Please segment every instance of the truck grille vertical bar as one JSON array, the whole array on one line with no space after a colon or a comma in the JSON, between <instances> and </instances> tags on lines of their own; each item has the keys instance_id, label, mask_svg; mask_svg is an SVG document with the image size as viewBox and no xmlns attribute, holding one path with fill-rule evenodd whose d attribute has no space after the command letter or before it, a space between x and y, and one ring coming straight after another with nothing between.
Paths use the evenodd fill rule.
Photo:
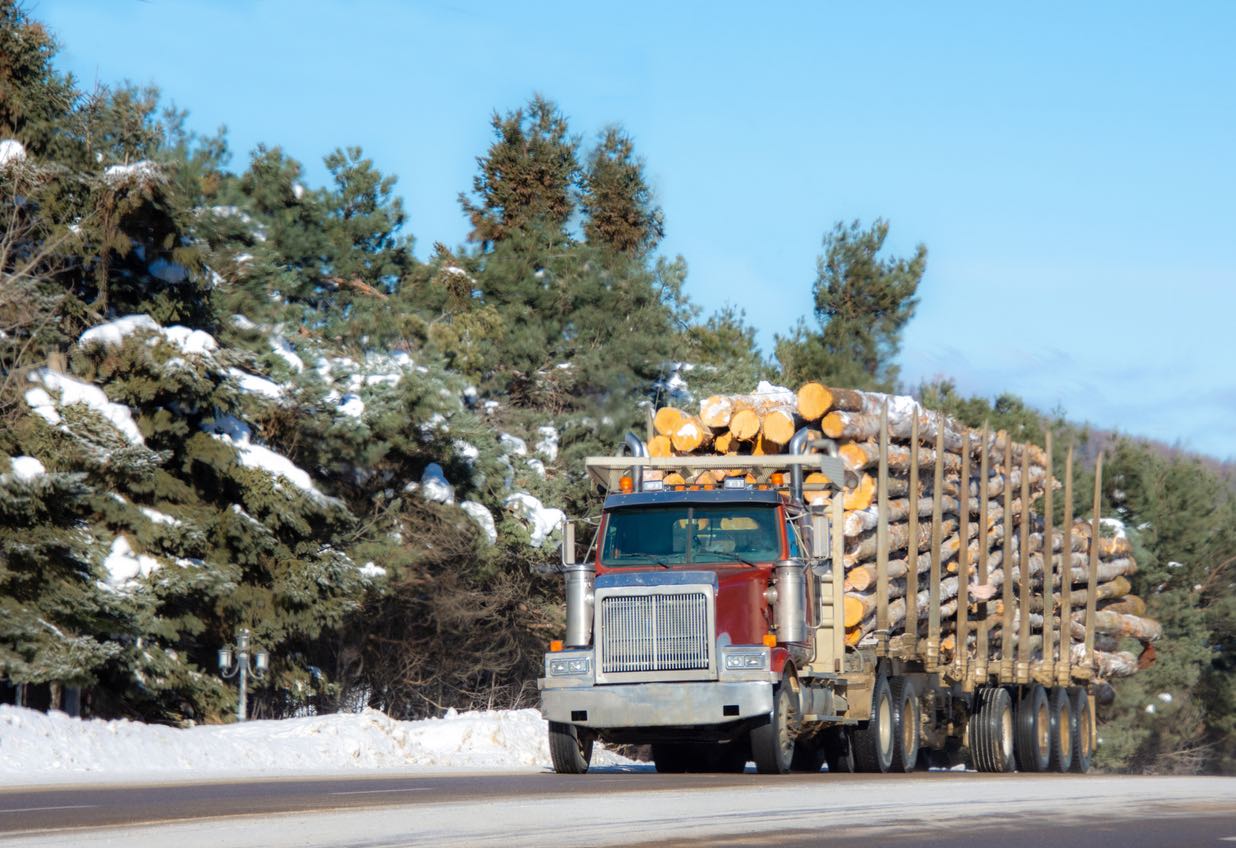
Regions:
<instances>
[{"instance_id":1,"label":"truck grille vertical bar","mask_svg":"<svg viewBox=\"0 0 1236 848\"><path fill-rule=\"evenodd\" d=\"M612 595L601 598L598 639L602 674L709 669L711 660L710 594L703 592L676 592L633 595Z\"/></svg>"}]
</instances>

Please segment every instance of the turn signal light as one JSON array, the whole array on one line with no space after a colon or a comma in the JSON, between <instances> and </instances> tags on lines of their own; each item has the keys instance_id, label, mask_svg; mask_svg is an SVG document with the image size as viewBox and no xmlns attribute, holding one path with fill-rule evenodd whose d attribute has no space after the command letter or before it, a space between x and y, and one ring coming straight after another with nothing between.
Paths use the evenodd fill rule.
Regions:
<instances>
[{"instance_id":1,"label":"turn signal light","mask_svg":"<svg viewBox=\"0 0 1236 848\"><path fill-rule=\"evenodd\" d=\"M619 481L620 492L624 494L631 494L634 490L634 482L632 477L628 476L622 476Z\"/></svg>"},{"instance_id":2,"label":"turn signal light","mask_svg":"<svg viewBox=\"0 0 1236 848\"><path fill-rule=\"evenodd\" d=\"M765 633L762 638L762 642L764 646L771 648L775 647L777 644L777 638L775 634L771 633Z\"/></svg>"},{"instance_id":3,"label":"turn signal light","mask_svg":"<svg viewBox=\"0 0 1236 848\"><path fill-rule=\"evenodd\" d=\"M549 644L549 651L554 653L561 652L564 648L564 642L561 640L552 640Z\"/></svg>"}]
</instances>

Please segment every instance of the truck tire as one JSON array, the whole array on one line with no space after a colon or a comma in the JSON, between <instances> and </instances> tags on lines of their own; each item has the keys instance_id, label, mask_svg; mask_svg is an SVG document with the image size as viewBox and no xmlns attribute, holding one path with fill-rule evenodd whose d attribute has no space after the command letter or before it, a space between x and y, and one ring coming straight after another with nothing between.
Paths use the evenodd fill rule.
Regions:
<instances>
[{"instance_id":1,"label":"truck tire","mask_svg":"<svg viewBox=\"0 0 1236 848\"><path fill-rule=\"evenodd\" d=\"M1025 689L1017 710L1017 734L1015 750L1018 767L1022 772L1045 772L1048 768L1050 759L1052 730L1051 709L1047 693L1042 685L1030 684Z\"/></svg>"},{"instance_id":2,"label":"truck tire","mask_svg":"<svg viewBox=\"0 0 1236 848\"><path fill-rule=\"evenodd\" d=\"M829 773L853 773L857 771L849 731L843 727L836 727L824 731L821 735L822 748L828 768Z\"/></svg>"},{"instance_id":3,"label":"truck tire","mask_svg":"<svg viewBox=\"0 0 1236 848\"><path fill-rule=\"evenodd\" d=\"M968 745L970 750L972 766L979 772L1000 773L1013 771L1015 765L1014 714L1012 700L1007 689L1000 687L983 687L976 691L973 709L968 726Z\"/></svg>"},{"instance_id":4,"label":"truck tire","mask_svg":"<svg viewBox=\"0 0 1236 848\"><path fill-rule=\"evenodd\" d=\"M892 701L895 707L894 724L896 731L892 765L890 770L904 772L914 771L917 766L920 743L921 719L921 705L917 689L913 682L902 676L893 676L890 686Z\"/></svg>"},{"instance_id":5,"label":"truck tire","mask_svg":"<svg viewBox=\"0 0 1236 848\"><path fill-rule=\"evenodd\" d=\"M1073 727L1072 732L1072 742L1073 748L1069 771L1076 773L1084 773L1089 771L1094 750L1094 743L1090 715L1089 701L1086 691L1083 687L1076 687L1068 690L1071 709L1070 714Z\"/></svg>"},{"instance_id":6,"label":"truck tire","mask_svg":"<svg viewBox=\"0 0 1236 848\"><path fill-rule=\"evenodd\" d=\"M876 678L873 690L871 718L852 729L850 738L857 771L871 773L887 773L893 765L897 733L895 716L896 709L887 677L881 675Z\"/></svg>"},{"instance_id":7,"label":"truck tire","mask_svg":"<svg viewBox=\"0 0 1236 848\"><path fill-rule=\"evenodd\" d=\"M1053 687L1050 696L1050 703L1052 730L1051 737L1051 747L1048 770L1062 773L1070 771L1074 746L1073 735L1076 728L1072 715L1072 708L1068 692L1062 687Z\"/></svg>"},{"instance_id":8,"label":"truck tire","mask_svg":"<svg viewBox=\"0 0 1236 848\"><path fill-rule=\"evenodd\" d=\"M789 772L792 764L797 727L796 700L791 688L790 678L786 676L774 694L772 713L766 723L757 726L750 731L750 742L752 758L759 774L784 774Z\"/></svg>"},{"instance_id":9,"label":"truck tire","mask_svg":"<svg viewBox=\"0 0 1236 848\"><path fill-rule=\"evenodd\" d=\"M554 770L560 774L584 774L588 770L593 748L593 736L586 731L582 733L573 725L549 721L548 730L551 759Z\"/></svg>"}]
</instances>

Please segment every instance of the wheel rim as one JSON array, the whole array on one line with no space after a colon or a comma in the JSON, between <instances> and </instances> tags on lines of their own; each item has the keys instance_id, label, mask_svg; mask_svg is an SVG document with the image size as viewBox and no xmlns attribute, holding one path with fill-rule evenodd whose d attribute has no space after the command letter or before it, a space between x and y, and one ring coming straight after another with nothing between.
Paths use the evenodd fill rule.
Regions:
<instances>
[{"instance_id":1,"label":"wheel rim","mask_svg":"<svg viewBox=\"0 0 1236 848\"><path fill-rule=\"evenodd\" d=\"M1014 755L1014 720L1011 705L1006 703L1001 711L1000 720L1000 748L1002 756L1001 768L1006 767L1007 763L1011 762Z\"/></svg>"},{"instance_id":2,"label":"wheel rim","mask_svg":"<svg viewBox=\"0 0 1236 848\"><path fill-rule=\"evenodd\" d=\"M778 731L778 744L780 749L782 762L787 765L792 761L794 745L794 736L793 732L790 699L783 688L779 712Z\"/></svg>"},{"instance_id":3,"label":"wheel rim","mask_svg":"<svg viewBox=\"0 0 1236 848\"><path fill-rule=\"evenodd\" d=\"M1059 726L1058 733L1059 734L1058 743L1062 758L1067 758L1071 755L1072 747L1071 711L1066 701L1061 706L1060 714L1058 722Z\"/></svg>"},{"instance_id":4,"label":"wheel rim","mask_svg":"<svg viewBox=\"0 0 1236 848\"><path fill-rule=\"evenodd\" d=\"M903 705L901 720L902 737L901 739L902 749L908 759L914 755L916 746L917 734L917 724L914 706L911 699L907 699Z\"/></svg>"},{"instance_id":5,"label":"wheel rim","mask_svg":"<svg viewBox=\"0 0 1236 848\"><path fill-rule=\"evenodd\" d=\"M881 699L877 716L878 724L878 737L881 751L885 753L891 753L893 741L892 714L892 706L888 698Z\"/></svg>"},{"instance_id":6,"label":"wheel rim","mask_svg":"<svg viewBox=\"0 0 1236 848\"><path fill-rule=\"evenodd\" d=\"M1083 757L1089 757L1091 753L1091 730L1088 712L1083 712L1078 715L1078 749Z\"/></svg>"},{"instance_id":7,"label":"wheel rim","mask_svg":"<svg viewBox=\"0 0 1236 848\"><path fill-rule=\"evenodd\" d=\"M1036 725L1035 729L1036 741L1040 755L1048 755L1050 751L1050 711L1047 703L1043 700L1036 711Z\"/></svg>"}]
</instances>

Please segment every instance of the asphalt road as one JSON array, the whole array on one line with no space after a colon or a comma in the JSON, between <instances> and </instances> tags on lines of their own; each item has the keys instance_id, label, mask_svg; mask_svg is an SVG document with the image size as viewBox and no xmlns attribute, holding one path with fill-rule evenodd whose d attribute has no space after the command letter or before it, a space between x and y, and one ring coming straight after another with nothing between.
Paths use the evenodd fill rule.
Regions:
<instances>
[{"instance_id":1,"label":"asphalt road","mask_svg":"<svg viewBox=\"0 0 1236 848\"><path fill-rule=\"evenodd\" d=\"M861 775L669 775L615 770L581 776L524 774L294 779L184 784L31 788L0 791L0 844L40 846L174 846L178 848L277 845L384 848L418 845L545 845L778 846L879 845L898 846L1104 848L1236 845L1236 779L971 774Z\"/></svg>"}]
</instances>

